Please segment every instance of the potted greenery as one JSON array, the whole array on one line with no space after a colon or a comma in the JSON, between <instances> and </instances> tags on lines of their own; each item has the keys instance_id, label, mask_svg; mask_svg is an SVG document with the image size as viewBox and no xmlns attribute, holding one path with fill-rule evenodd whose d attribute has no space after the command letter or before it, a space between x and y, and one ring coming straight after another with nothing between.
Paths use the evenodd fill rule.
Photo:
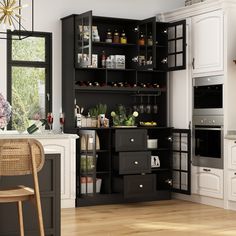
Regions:
<instances>
[{"instance_id":1,"label":"potted greenery","mask_svg":"<svg viewBox=\"0 0 236 236\"><path fill-rule=\"evenodd\" d=\"M125 106L124 106L120 104L116 107L115 111L112 111L111 114L113 121L113 125L116 126L135 126L135 120L138 115L139 115L137 111L127 113Z\"/></svg>"}]
</instances>

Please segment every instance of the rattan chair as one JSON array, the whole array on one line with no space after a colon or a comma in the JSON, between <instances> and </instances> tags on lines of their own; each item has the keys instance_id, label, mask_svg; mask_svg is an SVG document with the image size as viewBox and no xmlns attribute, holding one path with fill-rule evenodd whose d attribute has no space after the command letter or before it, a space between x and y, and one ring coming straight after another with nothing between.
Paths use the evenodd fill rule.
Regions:
<instances>
[{"instance_id":1,"label":"rattan chair","mask_svg":"<svg viewBox=\"0 0 236 236\"><path fill-rule=\"evenodd\" d=\"M12 176L27 175L32 174L33 177L34 189L24 186L18 186L15 188L0 190L0 203L18 202L18 214L20 230L20 235L23 236L24 234L24 228L22 206L22 202L28 200L33 201L36 206L39 224L40 236L44 236L44 230L42 213L37 172L41 170L44 164L44 160L45 160L43 148L40 142L34 139L2 139L0 142L0 176Z\"/></svg>"}]
</instances>

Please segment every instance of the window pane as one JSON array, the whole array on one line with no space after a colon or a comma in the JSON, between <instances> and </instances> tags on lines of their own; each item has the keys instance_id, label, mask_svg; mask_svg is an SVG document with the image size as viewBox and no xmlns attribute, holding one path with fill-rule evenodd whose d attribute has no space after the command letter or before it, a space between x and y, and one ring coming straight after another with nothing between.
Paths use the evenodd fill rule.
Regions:
<instances>
[{"instance_id":1,"label":"window pane","mask_svg":"<svg viewBox=\"0 0 236 236\"><path fill-rule=\"evenodd\" d=\"M45 68L21 67L12 67L12 106L13 110L12 121L12 128L17 130L17 126L24 125L24 127L27 127L33 122L31 121L40 118L45 118L45 75Z\"/></svg>"},{"instance_id":2,"label":"window pane","mask_svg":"<svg viewBox=\"0 0 236 236\"><path fill-rule=\"evenodd\" d=\"M12 40L12 60L23 61L31 61L44 62L46 61L45 52L45 38L43 37L29 37L22 40Z\"/></svg>"}]
</instances>

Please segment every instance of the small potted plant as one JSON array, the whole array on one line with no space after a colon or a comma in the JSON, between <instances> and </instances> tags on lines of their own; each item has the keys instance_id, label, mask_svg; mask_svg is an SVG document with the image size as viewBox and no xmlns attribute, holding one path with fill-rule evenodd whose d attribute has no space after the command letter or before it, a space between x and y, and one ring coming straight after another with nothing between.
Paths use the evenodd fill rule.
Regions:
<instances>
[{"instance_id":1,"label":"small potted plant","mask_svg":"<svg viewBox=\"0 0 236 236\"><path fill-rule=\"evenodd\" d=\"M134 112L127 115L126 109L122 104L118 105L116 109L114 109L116 110L111 112L111 115L113 119L113 125L116 126L135 126L135 118L139 115L137 111L134 111Z\"/></svg>"}]
</instances>

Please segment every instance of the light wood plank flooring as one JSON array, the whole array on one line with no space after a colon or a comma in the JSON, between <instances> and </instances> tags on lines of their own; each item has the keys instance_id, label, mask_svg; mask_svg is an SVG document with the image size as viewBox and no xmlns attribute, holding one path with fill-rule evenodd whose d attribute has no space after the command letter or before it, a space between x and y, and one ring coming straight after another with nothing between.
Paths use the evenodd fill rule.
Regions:
<instances>
[{"instance_id":1,"label":"light wood plank flooring","mask_svg":"<svg viewBox=\"0 0 236 236\"><path fill-rule=\"evenodd\" d=\"M142 203L115 205L107 205L87 207L83 207L72 209L62 209L62 236L119 236L124 235L147 236L151 235L176 236L193 236L197 235L216 236L222 235L229 236L236 236L236 211L231 211L209 206L184 201L174 200L169 201L151 202Z\"/></svg>"}]
</instances>

